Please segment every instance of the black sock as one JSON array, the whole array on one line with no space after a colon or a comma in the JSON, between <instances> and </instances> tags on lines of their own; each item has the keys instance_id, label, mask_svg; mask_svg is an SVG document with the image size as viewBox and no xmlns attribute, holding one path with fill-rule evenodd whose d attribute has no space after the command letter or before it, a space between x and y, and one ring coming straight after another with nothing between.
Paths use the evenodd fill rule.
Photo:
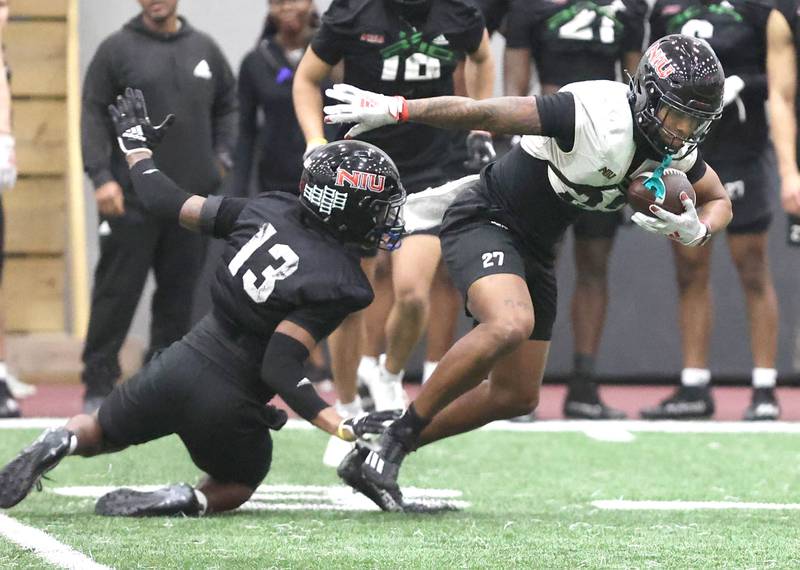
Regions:
<instances>
[{"instance_id":1,"label":"black sock","mask_svg":"<svg viewBox=\"0 0 800 570\"><path fill-rule=\"evenodd\" d=\"M408 449L413 449L422 431L430 422L430 420L422 418L417 414L413 403L411 403L405 412L390 428L391 432L399 439L403 442L404 446Z\"/></svg>"}]
</instances>

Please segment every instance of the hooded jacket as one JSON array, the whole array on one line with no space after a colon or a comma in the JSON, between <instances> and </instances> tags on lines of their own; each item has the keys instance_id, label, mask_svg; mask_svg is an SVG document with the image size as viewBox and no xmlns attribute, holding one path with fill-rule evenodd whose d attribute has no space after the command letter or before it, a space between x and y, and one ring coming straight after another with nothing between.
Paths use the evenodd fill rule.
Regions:
<instances>
[{"instance_id":1,"label":"hooded jacket","mask_svg":"<svg viewBox=\"0 0 800 570\"><path fill-rule=\"evenodd\" d=\"M133 192L127 165L117 143L107 108L126 87L141 88L147 102L149 115L157 124L169 113L175 113L176 119L154 154L158 167L183 188L190 192L205 195L214 192L222 181L217 161L232 154L236 136L237 108L234 76L220 49L210 37L192 27L184 18L180 18L180 28L175 33L163 34L147 29L140 14L102 42L90 63L83 86L81 129L84 168L96 188L111 180L117 181L124 189L126 206L139 201Z\"/></svg>"}]
</instances>

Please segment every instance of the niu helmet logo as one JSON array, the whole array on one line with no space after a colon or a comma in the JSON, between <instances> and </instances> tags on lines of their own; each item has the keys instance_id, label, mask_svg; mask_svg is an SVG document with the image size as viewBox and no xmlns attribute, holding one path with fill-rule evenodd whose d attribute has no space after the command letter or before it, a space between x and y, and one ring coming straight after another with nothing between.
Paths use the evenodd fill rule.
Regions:
<instances>
[{"instance_id":1,"label":"niu helmet logo","mask_svg":"<svg viewBox=\"0 0 800 570\"><path fill-rule=\"evenodd\" d=\"M652 46L647 53L648 60L654 69L659 78L665 79L671 75L676 71L671 61L659 46Z\"/></svg>"},{"instance_id":2,"label":"niu helmet logo","mask_svg":"<svg viewBox=\"0 0 800 570\"><path fill-rule=\"evenodd\" d=\"M350 172L340 168L337 172L336 181L336 186L344 186L345 184L352 188L365 190L376 193L383 192L385 185L385 176L361 171L354 171Z\"/></svg>"}]
</instances>

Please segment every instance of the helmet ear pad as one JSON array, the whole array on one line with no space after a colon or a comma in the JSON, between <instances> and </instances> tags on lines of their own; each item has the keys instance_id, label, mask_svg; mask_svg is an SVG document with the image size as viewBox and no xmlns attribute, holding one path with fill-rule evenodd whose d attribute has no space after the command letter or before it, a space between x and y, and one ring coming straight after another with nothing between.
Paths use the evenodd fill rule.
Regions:
<instances>
[{"instance_id":1,"label":"helmet ear pad","mask_svg":"<svg viewBox=\"0 0 800 570\"><path fill-rule=\"evenodd\" d=\"M396 247L404 230L401 215L405 194L396 165L386 153L377 147L363 141L345 140L327 144L316 149L305 160L300 186L300 202L312 216L322 223L335 237L344 243L368 251L378 248L390 249Z\"/></svg>"},{"instance_id":2,"label":"helmet ear pad","mask_svg":"<svg viewBox=\"0 0 800 570\"><path fill-rule=\"evenodd\" d=\"M635 74L630 81L630 99L637 128L654 149L662 154L673 154L683 149L689 152L701 142L706 135L712 122L721 116L724 75L721 64L709 44L703 40L679 34L673 34L656 40L647 50L641 59ZM696 121L696 127L692 133L679 136L665 128L659 113L660 109L673 109Z\"/></svg>"}]
</instances>

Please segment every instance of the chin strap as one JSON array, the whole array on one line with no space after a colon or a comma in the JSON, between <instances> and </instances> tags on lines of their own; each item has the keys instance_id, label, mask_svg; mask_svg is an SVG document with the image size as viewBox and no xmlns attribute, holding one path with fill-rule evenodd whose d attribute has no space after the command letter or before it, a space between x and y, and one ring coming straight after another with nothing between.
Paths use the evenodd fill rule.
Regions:
<instances>
[{"instance_id":1,"label":"chin strap","mask_svg":"<svg viewBox=\"0 0 800 570\"><path fill-rule=\"evenodd\" d=\"M666 188L663 182L662 177L665 170L669 167L673 160L673 155L667 154L663 158L661 163L647 180L643 183L644 187L651 191L655 196L658 203L662 202L666 194Z\"/></svg>"}]
</instances>

